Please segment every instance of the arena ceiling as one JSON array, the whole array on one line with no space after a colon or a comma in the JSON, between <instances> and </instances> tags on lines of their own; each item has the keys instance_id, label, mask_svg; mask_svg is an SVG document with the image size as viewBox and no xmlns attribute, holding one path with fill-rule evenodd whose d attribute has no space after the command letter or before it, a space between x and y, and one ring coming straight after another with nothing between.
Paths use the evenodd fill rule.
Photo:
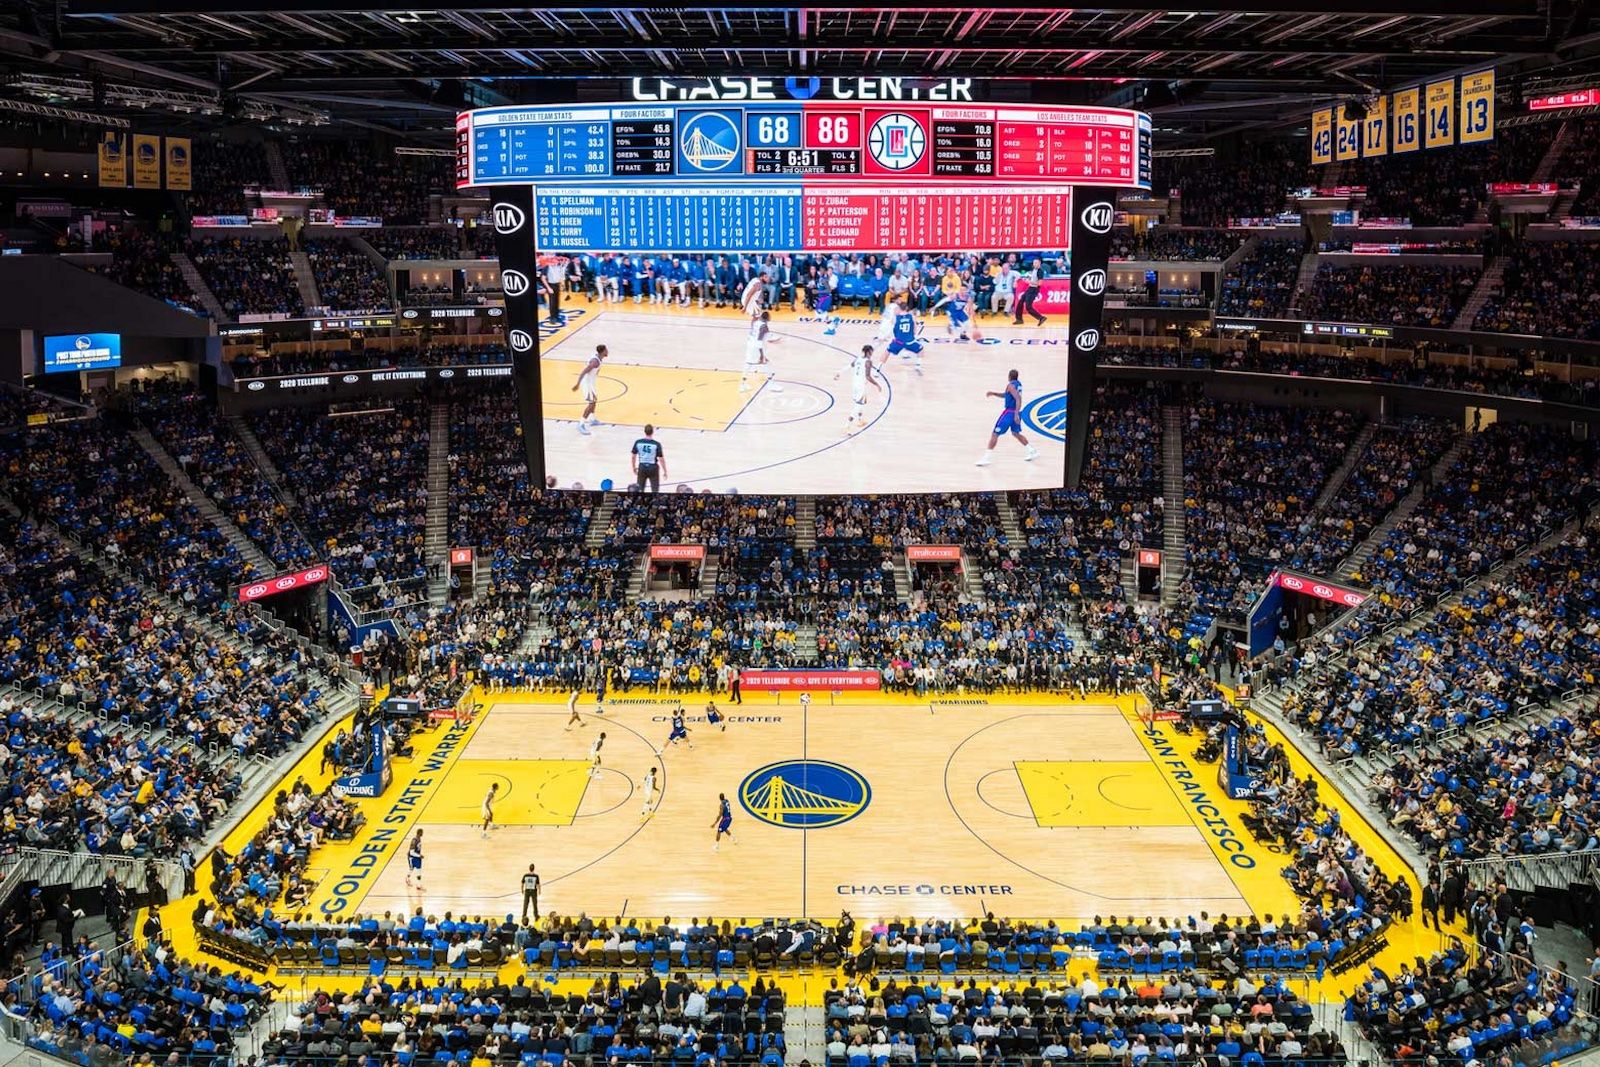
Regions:
<instances>
[{"instance_id":1,"label":"arena ceiling","mask_svg":"<svg viewBox=\"0 0 1600 1067\"><path fill-rule=\"evenodd\" d=\"M1600 72L1600 34L1593 31L1592 0L1352 0L1333 12L1326 0L1274 0L1241 9L1184 10L1140 1L1067 8L1026 5L976 7L968 0L799 5L759 0L629 7L579 0L516 8L459 0L410 9L333 0L301 0L224 10L198 0L11 0L0 7L0 108L28 100L124 116L176 111L189 122L259 121L363 126L423 138L446 135L460 104L554 101L614 94L615 78L775 75L953 77L983 78L1008 98L1146 105L1168 131L1195 136L1299 123L1316 105L1495 63L1508 92L1531 94L1565 87Z\"/></svg>"}]
</instances>

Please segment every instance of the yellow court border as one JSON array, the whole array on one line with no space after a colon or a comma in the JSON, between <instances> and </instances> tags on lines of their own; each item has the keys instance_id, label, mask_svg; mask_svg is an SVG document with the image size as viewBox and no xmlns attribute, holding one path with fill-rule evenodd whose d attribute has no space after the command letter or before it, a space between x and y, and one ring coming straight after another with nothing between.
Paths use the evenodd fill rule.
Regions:
<instances>
[{"instance_id":1,"label":"yellow court border","mask_svg":"<svg viewBox=\"0 0 1600 1067\"><path fill-rule=\"evenodd\" d=\"M1419 908L1409 920L1390 925L1386 947L1370 960L1338 978L1293 981L1292 986L1314 1001L1338 1002L1363 981L1370 965L1395 973L1400 965L1444 948L1451 938L1467 938L1466 926L1459 921L1442 933L1423 927ZM1415 876L1402 859L1329 781L1318 774L1322 802L1339 813L1344 828L1387 874L1404 877L1416 900L1421 899ZM200 949L191 923L197 901L207 895L209 857L204 857L196 874L197 890L160 908L164 932L180 958L212 963L230 972L239 969L235 963L209 956ZM1030 693L999 696L997 702L1061 708L1083 703L1118 706L1152 756L1160 755L1160 723L1146 728L1136 711L1136 697L1095 694L1070 702L1054 694ZM385 797L356 803L394 803L409 778L439 773L422 755L430 740L455 729L457 737L451 760L459 759L481 721L481 717L461 725L445 724L420 738L418 760L396 763L396 780ZM1260 910L1284 911L1288 908L1264 909L1257 900L1294 898L1280 872L1288 857L1269 854L1274 862L1259 862L1253 872L1228 871L1247 901ZM795 1004L817 1006L839 973L821 970L800 975L761 974L770 983L776 981ZM1235 819L1246 805L1226 800L1215 785L1215 766L1192 760L1199 734L1186 737L1167 731L1165 738L1177 752L1160 758L1189 760L1194 774L1211 776L1209 794ZM981 696L926 699L907 694L848 694L813 696L843 705L936 707L940 700L987 701ZM224 847L232 853L246 844L271 816L274 788L224 837ZM492 692L475 686L469 699L489 710L498 702L562 705L565 694L515 690ZM316 790L325 789L335 775L319 769L321 737L281 780L283 789L302 778ZM1247 713L1252 722L1260 722L1272 743L1283 743L1295 775L1317 774L1294 743L1269 723ZM365 983L365 976L311 976L307 985L337 993L358 991ZM556 978L536 973L530 975L558 993L583 992L592 982L592 976ZM795 703L795 697L750 693L744 703L760 707ZM611 703L672 705L680 698L614 695ZM525 972L520 960L502 966L498 976L509 983ZM1094 972L1091 960L1076 960L1062 979ZM323 738L351 724L352 715L330 725ZM686 704L723 694L680 694ZM398 844L386 861L403 858L403 846ZM1056 917L1063 925L1079 921L1074 917ZM277 979L271 970L257 977ZM299 985L300 977L283 979Z\"/></svg>"}]
</instances>

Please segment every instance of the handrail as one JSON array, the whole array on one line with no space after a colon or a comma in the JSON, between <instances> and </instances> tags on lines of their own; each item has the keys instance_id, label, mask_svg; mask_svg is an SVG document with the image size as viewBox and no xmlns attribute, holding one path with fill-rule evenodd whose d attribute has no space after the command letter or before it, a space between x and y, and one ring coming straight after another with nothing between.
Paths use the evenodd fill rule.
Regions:
<instances>
[{"instance_id":1,"label":"handrail","mask_svg":"<svg viewBox=\"0 0 1600 1067\"><path fill-rule=\"evenodd\" d=\"M1568 852L1526 853L1452 861L1452 865L1460 869L1472 885L1484 887L1503 880L1509 888L1521 891L1532 891L1541 886L1561 888L1576 882L1600 879L1600 848Z\"/></svg>"}]
</instances>

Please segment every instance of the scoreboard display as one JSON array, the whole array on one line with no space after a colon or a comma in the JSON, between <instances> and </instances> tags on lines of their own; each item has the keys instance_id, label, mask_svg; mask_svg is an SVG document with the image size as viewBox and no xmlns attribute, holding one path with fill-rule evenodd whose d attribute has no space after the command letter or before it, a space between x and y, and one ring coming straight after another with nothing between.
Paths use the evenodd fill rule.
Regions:
<instances>
[{"instance_id":1,"label":"scoreboard display","mask_svg":"<svg viewBox=\"0 0 1600 1067\"><path fill-rule=\"evenodd\" d=\"M1115 108L815 102L758 104L633 104L490 108L461 113L457 120L457 187L503 184L597 182L675 177L714 182L782 181L799 177L824 181L974 179L1047 184L1083 184L1144 189L1150 187L1151 125L1146 114Z\"/></svg>"},{"instance_id":2,"label":"scoreboard display","mask_svg":"<svg viewBox=\"0 0 1600 1067\"><path fill-rule=\"evenodd\" d=\"M825 102L616 104L479 109L457 115L457 186L536 185L537 246L568 251L886 251L911 247L1068 248L1071 185L1149 189L1151 120L1144 114L1119 108Z\"/></svg>"},{"instance_id":3,"label":"scoreboard display","mask_svg":"<svg viewBox=\"0 0 1600 1067\"><path fill-rule=\"evenodd\" d=\"M1069 247L1071 190L1023 186L900 186L805 188L799 185L690 187L663 186L658 188L540 186L537 191L537 247L572 252L625 251L643 249L709 253L755 251L882 252L908 248L1043 248L1063 250Z\"/></svg>"}]
</instances>

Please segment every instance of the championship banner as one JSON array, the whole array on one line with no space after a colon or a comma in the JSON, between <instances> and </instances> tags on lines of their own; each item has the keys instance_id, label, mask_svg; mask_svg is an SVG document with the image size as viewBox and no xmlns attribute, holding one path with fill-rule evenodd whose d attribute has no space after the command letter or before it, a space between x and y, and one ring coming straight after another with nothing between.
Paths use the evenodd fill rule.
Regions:
<instances>
[{"instance_id":1,"label":"championship banner","mask_svg":"<svg viewBox=\"0 0 1600 1067\"><path fill-rule=\"evenodd\" d=\"M98 183L100 187L115 188L127 187L127 159L125 135L114 131L103 131L99 141L97 152L98 164Z\"/></svg>"},{"instance_id":2,"label":"championship banner","mask_svg":"<svg viewBox=\"0 0 1600 1067\"><path fill-rule=\"evenodd\" d=\"M1391 153L1398 154L1416 151L1419 147L1419 136L1418 119L1420 92L1419 88L1414 87L1392 94L1392 140Z\"/></svg>"},{"instance_id":3,"label":"championship banner","mask_svg":"<svg viewBox=\"0 0 1600 1067\"><path fill-rule=\"evenodd\" d=\"M1363 140L1362 153L1365 158L1381 157L1388 153L1388 96L1379 95L1370 108L1363 122L1365 134Z\"/></svg>"},{"instance_id":4,"label":"championship banner","mask_svg":"<svg viewBox=\"0 0 1600 1067\"><path fill-rule=\"evenodd\" d=\"M1348 116L1346 109L1341 108L1335 112L1336 136L1335 158L1339 161L1353 160L1359 157L1362 137L1362 120Z\"/></svg>"},{"instance_id":5,"label":"championship banner","mask_svg":"<svg viewBox=\"0 0 1600 1067\"><path fill-rule=\"evenodd\" d=\"M871 670L771 670L747 669L740 672L739 681L742 689L776 691L840 690L861 691L876 691L881 689L882 680L879 672Z\"/></svg>"},{"instance_id":6,"label":"championship banner","mask_svg":"<svg viewBox=\"0 0 1600 1067\"><path fill-rule=\"evenodd\" d=\"M189 191L192 187L192 163L190 139L185 137L167 137L165 143L166 175L166 188L171 191Z\"/></svg>"},{"instance_id":7,"label":"championship banner","mask_svg":"<svg viewBox=\"0 0 1600 1067\"><path fill-rule=\"evenodd\" d=\"M491 215L504 295L506 341L512 357L512 375L517 393L520 425L532 429L522 435L530 484L541 486L545 483L544 450L542 428L542 386L539 362L539 334L538 275L536 241L535 192L532 185L497 185L493 189Z\"/></svg>"},{"instance_id":8,"label":"championship banner","mask_svg":"<svg viewBox=\"0 0 1600 1067\"><path fill-rule=\"evenodd\" d=\"M1322 109L1313 113L1311 119L1311 163L1316 166L1333 162L1333 144L1332 139L1333 109Z\"/></svg>"},{"instance_id":9,"label":"championship banner","mask_svg":"<svg viewBox=\"0 0 1600 1067\"><path fill-rule=\"evenodd\" d=\"M1070 192L1071 224L1070 232L1071 284L1067 378L1068 400L1065 488L1077 488L1085 456L1099 346L1103 337L1102 326L1112 229L1115 217L1116 190L1104 187L1076 187Z\"/></svg>"},{"instance_id":10,"label":"championship banner","mask_svg":"<svg viewBox=\"0 0 1600 1067\"><path fill-rule=\"evenodd\" d=\"M1428 83L1426 87L1426 119L1424 141L1426 148L1448 147L1455 144L1455 79L1445 79Z\"/></svg>"},{"instance_id":11,"label":"championship banner","mask_svg":"<svg viewBox=\"0 0 1600 1067\"><path fill-rule=\"evenodd\" d=\"M161 185L161 140L159 136L134 134L132 138L133 149L132 158L133 186L139 189L159 189Z\"/></svg>"},{"instance_id":12,"label":"championship banner","mask_svg":"<svg viewBox=\"0 0 1600 1067\"><path fill-rule=\"evenodd\" d=\"M1460 143L1467 144L1484 142L1494 139L1495 111L1495 73L1493 69L1462 76L1460 95Z\"/></svg>"}]
</instances>

